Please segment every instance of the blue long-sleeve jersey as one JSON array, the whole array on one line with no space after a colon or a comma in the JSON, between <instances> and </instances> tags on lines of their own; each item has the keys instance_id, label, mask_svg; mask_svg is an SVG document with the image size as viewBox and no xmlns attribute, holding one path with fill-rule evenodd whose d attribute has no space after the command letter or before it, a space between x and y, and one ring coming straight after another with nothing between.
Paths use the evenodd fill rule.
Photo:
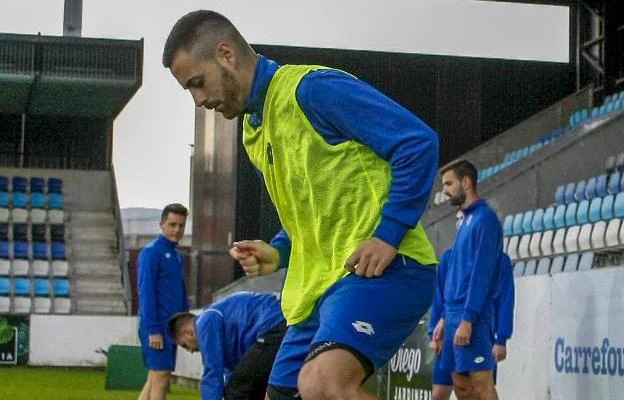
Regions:
<instances>
[{"instance_id":1,"label":"blue long-sleeve jersey","mask_svg":"<svg viewBox=\"0 0 624 400\"><path fill-rule=\"evenodd\" d=\"M146 332L150 335L155 334L164 335L169 318L175 313L188 311L188 303L184 279L184 274L182 257L176 249L176 243L170 241L160 234L159 237L148 244L139 254L137 271L138 279L139 317L141 330Z\"/></svg>"},{"instance_id":2,"label":"blue long-sleeve jersey","mask_svg":"<svg viewBox=\"0 0 624 400\"><path fill-rule=\"evenodd\" d=\"M437 134L413 114L371 86L345 72L324 69L311 72L302 79L296 91L296 97L300 107L316 131L332 146L351 140L357 141L365 145L381 158L389 162L391 168L392 180L388 198L381 211L381 220L373 235L397 248L407 231L417 225L424 212L437 171L439 155L439 144ZM280 65L260 55L246 109L250 116L250 122L254 127L261 126L264 101L269 84ZM276 247L282 254L280 241Z\"/></svg>"},{"instance_id":3,"label":"blue long-sleeve jersey","mask_svg":"<svg viewBox=\"0 0 624 400\"><path fill-rule=\"evenodd\" d=\"M478 200L463 210L464 217L456 236L449 262L444 293L445 315L461 313L461 319L466 321L475 322L479 317L492 324L492 302L498 291L500 257L502 256L502 227L495 213L484 200Z\"/></svg>"},{"instance_id":4,"label":"blue long-sleeve jersey","mask_svg":"<svg viewBox=\"0 0 624 400\"><path fill-rule=\"evenodd\" d=\"M495 334L495 343L505 346L507 341L513 335L513 328L515 297L515 291L511 260L504 252L500 260L499 288L493 303L493 326ZM437 272L437 280L434 301L431 308L428 329L428 333L430 338L439 320L444 317L444 294L448 264L452 252L450 248L442 256Z\"/></svg>"},{"instance_id":5,"label":"blue long-sleeve jersey","mask_svg":"<svg viewBox=\"0 0 624 400\"><path fill-rule=\"evenodd\" d=\"M215 303L205 308L195 321L196 334L204 368L201 383L201 400L222 400L224 385L224 376L229 376L249 348L261 337L284 321L278 298L273 294L264 294L248 292L240 292Z\"/></svg>"}]
</instances>

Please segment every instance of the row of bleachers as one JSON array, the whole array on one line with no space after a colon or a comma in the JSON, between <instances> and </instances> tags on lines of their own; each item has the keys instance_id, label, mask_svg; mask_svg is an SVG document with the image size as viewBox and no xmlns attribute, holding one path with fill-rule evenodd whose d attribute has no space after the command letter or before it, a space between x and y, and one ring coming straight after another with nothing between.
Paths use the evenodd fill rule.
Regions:
<instances>
[{"instance_id":1,"label":"row of bleachers","mask_svg":"<svg viewBox=\"0 0 624 400\"><path fill-rule=\"evenodd\" d=\"M71 310L70 285L68 279L48 279L38 278L34 279L22 278L16 278L12 279L0 277L0 313L9 313L18 314L35 312L36 313L69 313Z\"/></svg>"},{"instance_id":2,"label":"row of bleachers","mask_svg":"<svg viewBox=\"0 0 624 400\"><path fill-rule=\"evenodd\" d=\"M34 224L20 223L12 224L0 222L0 241L17 241L40 242L64 242L66 238L65 224L54 224L50 225L44 224Z\"/></svg>"},{"instance_id":3,"label":"row of bleachers","mask_svg":"<svg viewBox=\"0 0 624 400\"><path fill-rule=\"evenodd\" d=\"M64 209L64 195L60 193L49 193L51 194L35 193L30 194L19 192L15 192L11 193L7 192L0 192L0 207L5 208L19 208L24 209L28 208L33 209Z\"/></svg>"},{"instance_id":4,"label":"row of bleachers","mask_svg":"<svg viewBox=\"0 0 624 400\"><path fill-rule=\"evenodd\" d=\"M55 260L51 261L45 260L28 260L20 259L10 260L0 258L0 277L6 277L10 276L15 277L23 277L27 276L32 277L67 277L69 274L69 263L65 260Z\"/></svg>"},{"instance_id":5,"label":"row of bleachers","mask_svg":"<svg viewBox=\"0 0 624 400\"><path fill-rule=\"evenodd\" d=\"M39 177L30 177L30 179L20 176L13 176L11 180L6 176L0 176L0 192L13 193L36 193L61 194L62 192L63 181L59 178L51 177L47 179L47 186L46 183L46 179Z\"/></svg>"},{"instance_id":6,"label":"row of bleachers","mask_svg":"<svg viewBox=\"0 0 624 400\"><path fill-rule=\"evenodd\" d=\"M31 210L19 208L12 208L14 209L0 207L0 223L19 223L42 224L63 224L65 220L65 214L64 210L58 209L52 209L48 210L42 209L31 209Z\"/></svg>"},{"instance_id":7,"label":"row of bleachers","mask_svg":"<svg viewBox=\"0 0 624 400\"><path fill-rule=\"evenodd\" d=\"M624 175L619 171L615 171L609 175L603 174L597 177L593 177L586 181L582 180L577 183L572 182L565 185L561 185L557 187L555 195L555 203L560 205L563 204L570 204L574 202L579 202L585 200L591 200L597 197L604 197L610 194L615 195L624 191Z\"/></svg>"},{"instance_id":8,"label":"row of bleachers","mask_svg":"<svg viewBox=\"0 0 624 400\"><path fill-rule=\"evenodd\" d=\"M50 242L52 243L42 242L12 241L0 241L0 259L13 260L17 259L42 260L65 260L67 257L67 250L64 242Z\"/></svg>"},{"instance_id":9,"label":"row of bleachers","mask_svg":"<svg viewBox=\"0 0 624 400\"><path fill-rule=\"evenodd\" d=\"M564 272L585 271L589 270L595 267L595 254L591 251L580 253L574 253L566 255L560 255L553 257L549 257L535 258L524 261L525 260L517 261L514 265L513 272L515 277L548 274L552 274Z\"/></svg>"}]
</instances>

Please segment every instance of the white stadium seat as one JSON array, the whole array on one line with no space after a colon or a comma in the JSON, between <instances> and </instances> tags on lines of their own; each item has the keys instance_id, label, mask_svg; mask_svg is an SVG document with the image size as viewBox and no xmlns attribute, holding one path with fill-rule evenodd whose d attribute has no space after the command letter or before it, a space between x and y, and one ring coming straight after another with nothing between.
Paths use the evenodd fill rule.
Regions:
<instances>
[{"instance_id":1,"label":"white stadium seat","mask_svg":"<svg viewBox=\"0 0 624 400\"><path fill-rule=\"evenodd\" d=\"M46 210L40 209L32 209L30 213L30 217L31 223L36 224L42 224L46 222L47 214Z\"/></svg>"},{"instance_id":2,"label":"white stadium seat","mask_svg":"<svg viewBox=\"0 0 624 400\"><path fill-rule=\"evenodd\" d=\"M554 231L552 230L548 230L543 233L540 247L542 256L549 256L553 254L552 244L553 240Z\"/></svg>"},{"instance_id":3,"label":"white stadium seat","mask_svg":"<svg viewBox=\"0 0 624 400\"><path fill-rule=\"evenodd\" d=\"M50 313L51 309L52 302L50 298L44 297L35 297L34 299L33 312L35 313L46 314Z\"/></svg>"},{"instance_id":4,"label":"white stadium seat","mask_svg":"<svg viewBox=\"0 0 624 400\"><path fill-rule=\"evenodd\" d=\"M580 226L573 226L568 229L566 234L565 241L565 248L567 252L577 252L579 249L578 240L580 232Z\"/></svg>"},{"instance_id":5,"label":"white stadium seat","mask_svg":"<svg viewBox=\"0 0 624 400\"><path fill-rule=\"evenodd\" d=\"M49 210L48 215L48 217L50 224L63 224L65 216L63 210L52 209L54 210Z\"/></svg>"},{"instance_id":6,"label":"white stadium seat","mask_svg":"<svg viewBox=\"0 0 624 400\"><path fill-rule=\"evenodd\" d=\"M526 234L521 237L518 249L518 254L519 258L523 259L531 257L530 256L529 249L530 239L531 241L531 236L530 234Z\"/></svg>"},{"instance_id":7,"label":"white stadium seat","mask_svg":"<svg viewBox=\"0 0 624 400\"><path fill-rule=\"evenodd\" d=\"M549 273L551 264L551 259L547 257L540 259L536 270L536 275L545 274Z\"/></svg>"},{"instance_id":8,"label":"white stadium seat","mask_svg":"<svg viewBox=\"0 0 624 400\"><path fill-rule=\"evenodd\" d=\"M583 253L579 262L578 270L581 271L586 271L592 269L593 265L594 257L594 253L592 252L586 252L584 253Z\"/></svg>"},{"instance_id":9,"label":"white stadium seat","mask_svg":"<svg viewBox=\"0 0 624 400\"><path fill-rule=\"evenodd\" d=\"M579 260L579 253L576 253L568 255L565 262L563 271L566 272L573 272L577 270L577 268Z\"/></svg>"},{"instance_id":10,"label":"white stadium seat","mask_svg":"<svg viewBox=\"0 0 624 400\"><path fill-rule=\"evenodd\" d=\"M32 304L30 297L15 297L13 301L13 305L14 307L13 312L17 314L27 314L31 312L31 308Z\"/></svg>"},{"instance_id":11,"label":"white stadium seat","mask_svg":"<svg viewBox=\"0 0 624 400\"><path fill-rule=\"evenodd\" d=\"M514 236L510 238L509 243L507 250L507 253L512 261L518 259L518 252L519 236Z\"/></svg>"},{"instance_id":12,"label":"white stadium seat","mask_svg":"<svg viewBox=\"0 0 624 400\"><path fill-rule=\"evenodd\" d=\"M607 224L605 221L599 221L594 224L592 232L591 239L592 249L600 249L605 247L605 236Z\"/></svg>"},{"instance_id":13,"label":"white stadium seat","mask_svg":"<svg viewBox=\"0 0 624 400\"><path fill-rule=\"evenodd\" d=\"M523 261L519 261L515 263L513 267L513 275L516 277L523 276L525 267L525 262Z\"/></svg>"},{"instance_id":14,"label":"white stadium seat","mask_svg":"<svg viewBox=\"0 0 624 400\"><path fill-rule=\"evenodd\" d=\"M527 261L524 272L523 276L528 276L535 275L537 267L537 260L535 259L531 259Z\"/></svg>"},{"instance_id":15,"label":"white stadium seat","mask_svg":"<svg viewBox=\"0 0 624 400\"><path fill-rule=\"evenodd\" d=\"M69 314L71 310L71 300L68 298L55 298L54 301L54 313L57 314Z\"/></svg>"},{"instance_id":16,"label":"white stadium seat","mask_svg":"<svg viewBox=\"0 0 624 400\"><path fill-rule=\"evenodd\" d=\"M542 255L541 252L540 245L542 237L542 233L540 232L536 232L531 236L531 240L529 246L529 252L531 257L539 257Z\"/></svg>"},{"instance_id":17,"label":"white stadium seat","mask_svg":"<svg viewBox=\"0 0 624 400\"><path fill-rule=\"evenodd\" d=\"M28 219L28 210L19 208L14 208L11 213L11 218L14 224L15 223L26 223Z\"/></svg>"},{"instance_id":18,"label":"white stadium seat","mask_svg":"<svg viewBox=\"0 0 624 400\"><path fill-rule=\"evenodd\" d=\"M559 228L555 233L555 235L553 241L553 250L554 254L561 254L565 253L565 247L564 245L566 230L565 228Z\"/></svg>"},{"instance_id":19,"label":"white stadium seat","mask_svg":"<svg viewBox=\"0 0 624 400\"><path fill-rule=\"evenodd\" d=\"M579 250L584 251L590 250L591 248L591 235L593 227L593 224L585 224L581 226L581 228L579 236Z\"/></svg>"},{"instance_id":20,"label":"white stadium seat","mask_svg":"<svg viewBox=\"0 0 624 400\"><path fill-rule=\"evenodd\" d=\"M609 221L606 231L605 239L605 243L607 247L613 247L618 246L624 243L620 242L619 234L622 220L616 218Z\"/></svg>"},{"instance_id":21,"label":"white stadium seat","mask_svg":"<svg viewBox=\"0 0 624 400\"><path fill-rule=\"evenodd\" d=\"M565 257L561 255L554 257L551 264L550 273L553 274L562 272L565 262Z\"/></svg>"}]
</instances>

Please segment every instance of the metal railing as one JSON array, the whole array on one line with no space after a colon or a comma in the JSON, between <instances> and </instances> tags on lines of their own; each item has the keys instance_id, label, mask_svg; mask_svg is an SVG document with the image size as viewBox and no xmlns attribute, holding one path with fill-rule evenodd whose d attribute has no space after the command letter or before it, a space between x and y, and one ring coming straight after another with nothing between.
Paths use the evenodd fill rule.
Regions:
<instances>
[{"instance_id":1,"label":"metal railing","mask_svg":"<svg viewBox=\"0 0 624 400\"><path fill-rule=\"evenodd\" d=\"M113 202L113 210L117 227L117 236L120 266L122 273L122 281L124 293L124 299L126 306L127 315L132 315L132 298L131 283L129 273L128 259L125 244L125 239L123 231L122 219L117 188L114 166L111 166L111 186Z\"/></svg>"}]
</instances>

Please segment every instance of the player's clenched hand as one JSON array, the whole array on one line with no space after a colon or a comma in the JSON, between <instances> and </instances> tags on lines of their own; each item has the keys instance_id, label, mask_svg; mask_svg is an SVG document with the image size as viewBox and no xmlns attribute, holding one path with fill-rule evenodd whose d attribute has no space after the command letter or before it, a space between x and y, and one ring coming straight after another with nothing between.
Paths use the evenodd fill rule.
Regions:
<instances>
[{"instance_id":1,"label":"player's clenched hand","mask_svg":"<svg viewBox=\"0 0 624 400\"><path fill-rule=\"evenodd\" d=\"M432 337L433 340L441 341L443 340L445 324L445 320L444 319L440 319L436 325L436 326L433 332Z\"/></svg>"},{"instance_id":2,"label":"player's clenched hand","mask_svg":"<svg viewBox=\"0 0 624 400\"><path fill-rule=\"evenodd\" d=\"M462 320L455 334L454 341L454 345L459 347L468 346L470 342L472 331L472 323L468 321Z\"/></svg>"},{"instance_id":3,"label":"player's clenched hand","mask_svg":"<svg viewBox=\"0 0 624 400\"><path fill-rule=\"evenodd\" d=\"M493 346L492 354L496 362L500 362L506 359L507 353L506 346L505 346L497 344Z\"/></svg>"},{"instance_id":4,"label":"player's clenched hand","mask_svg":"<svg viewBox=\"0 0 624 400\"><path fill-rule=\"evenodd\" d=\"M442 351L442 341L437 340L433 339L435 340L431 340L429 344L429 348L435 353L433 354L439 355Z\"/></svg>"},{"instance_id":5,"label":"player's clenched hand","mask_svg":"<svg viewBox=\"0 0 624 400\"><path fill-rule=\"evenodd\" d=\"M397 252L396 248L378 238L374 237L363 242L358 248L345 262L345 268L359 276L365 276L369 278L376 276L381 276L388 266L396 256Z\"/></svg>"},{"instance_id":6,"label":"player's clenched hand","mask_svg":"<svg viewBox=\"0 0 624 400\"><path fill-rule=\"evenodd\" d=\"M279 266L280 258L278 250L261 240L244 240L246 241L234 242L229 252L232 257L240 263L246 275L250 277L255 277L271 273L277 270Z\"/></svg>"},{"instance_id":7,"label":"player's clenched hand","mask_svg":"<svg viewBox=\"0 0 624 400\"><path fill-rule=\"evenodd\" d=\"M164 346L163 336L159 334L152 334L154 335L149 335L149 347L156 350L161 350L165 347Z\"/></svg>"}]
</instances>

